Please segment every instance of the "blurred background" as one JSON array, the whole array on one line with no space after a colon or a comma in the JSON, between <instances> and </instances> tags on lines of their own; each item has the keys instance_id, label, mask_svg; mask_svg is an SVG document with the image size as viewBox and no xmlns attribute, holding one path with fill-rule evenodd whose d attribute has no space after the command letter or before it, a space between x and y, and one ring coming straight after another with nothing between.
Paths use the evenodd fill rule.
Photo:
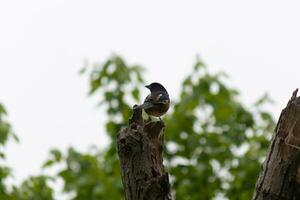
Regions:
<instances>
[{"instance_id":1,"label":"blurred background","mask_svg":"<svg viewBox=\"0 0 300 200\"><path fill-rule=\"evenodd\" d=\"M123 199L115 142L115 137L119 129L125 125L131 113L131 106L142 101L148 92L143 86L153 81L161 82L169 91L173 104L169 113L164 119L166 126L166 165L171 175L173 195L176 199L250 199L276 121L292 93L299 85L300 46L299 9L300 3L296 1L191 1L187 2L179 1L92 1L62 0L44 1L24 0L0 1L0 157L0 199L109 199Z\"/></svg>"}]
</instances>

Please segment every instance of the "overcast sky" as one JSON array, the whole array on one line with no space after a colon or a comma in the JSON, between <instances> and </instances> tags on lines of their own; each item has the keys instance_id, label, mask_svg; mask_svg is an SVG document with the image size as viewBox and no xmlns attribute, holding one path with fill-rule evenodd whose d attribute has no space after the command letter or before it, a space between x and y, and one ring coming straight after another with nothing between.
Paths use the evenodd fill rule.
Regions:
<instances>
[{"instance_id":1,"label":"overcast sky","mask_svg":"<svg viewBox=\"0 0 300 200\"><path fill-rule=\"evenodd\" d=\"M231 76L229 84L241 91L243 103L249 105L266 92L276 101L272 111L276 119L300 81L300 5L299 1L244 1L240 0L232 1L177 1L173 0L131 1L94 1L60 0L42 1L42 0L0 1L0 100L6 107L15 131L21 140L21 144L9 144L8 149L8 162L14 169L15 176L19 179L39 172L41 164L46 158L48 150L53 147L64 149L71 145L81 150L85 150L93 144L102 147L107 143L103 129L103 123L105 119L100 111L96 109L96 100L87 98L87 83L85 78L78 75L78 71L82 66L85 58L92 62L103 61L113 52L121 54L130 63L138 63L147 68L146 78L149 82L156 81L162 82L170 92L172 98L176 98L182 80L191 70L196 54L200 54L202 58L208 65L211 71L225 71Z\"/></svg>"}]
</instances>

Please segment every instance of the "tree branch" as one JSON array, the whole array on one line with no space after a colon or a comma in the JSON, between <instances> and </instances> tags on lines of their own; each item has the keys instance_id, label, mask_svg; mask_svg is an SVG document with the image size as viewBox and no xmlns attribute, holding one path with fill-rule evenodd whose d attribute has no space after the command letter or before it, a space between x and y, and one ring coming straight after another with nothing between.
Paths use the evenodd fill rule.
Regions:
<instances>
[{"instance_id":1,"label":"tree branch","mask_svg":"<svg viewBox=\"0 0 300 200\"><path fill-rule=\"evenodd\" d=\"M293 200L300 199L300 167L299 169L300 161L300 97L297 97L298 88L294 92L285 109L283 109L278 122L269 148L268 153L263 165L262 171L256 184L256 190L253 197L253 200L270 200L268 199L277 200Z\"/></svg>"}]
</instances>

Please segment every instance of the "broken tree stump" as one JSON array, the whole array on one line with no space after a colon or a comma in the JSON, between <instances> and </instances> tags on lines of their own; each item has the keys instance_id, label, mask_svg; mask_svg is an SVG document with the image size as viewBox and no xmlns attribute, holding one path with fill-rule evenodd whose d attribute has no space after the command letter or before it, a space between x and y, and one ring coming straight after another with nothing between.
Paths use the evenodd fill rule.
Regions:
<instances>
[{"instance_id":1,"label":"broken tree stump","mask_svg":"<svg viewBox=\"0 0 300 200\"><path fill-rule=\"evenodd\" d=\"M134 112L132 117L129 121L129 125L120 131L117 138L118 153L120 161L122 179L126 200L171 200L170 190L169 177L163 165L163 138L164 122L159 121L144 123L142 116L142 110L133 109Z\"/></svg>"},{"instance_id":2,"label":"broken tree stump","mask_svg":"<svg viewBox=\"0 0 300 200\"><path fill-rule=\"evenodd\" d=\"M295 200L300 199L300 167L299 169L300 161L300 97L297 97L297 88L294 92L285 109L282 110L280 117L270 144L267 156L263 164L261 173L256 184L256 190L253 196L252 200Z\"/></svg>"}]
</instances>

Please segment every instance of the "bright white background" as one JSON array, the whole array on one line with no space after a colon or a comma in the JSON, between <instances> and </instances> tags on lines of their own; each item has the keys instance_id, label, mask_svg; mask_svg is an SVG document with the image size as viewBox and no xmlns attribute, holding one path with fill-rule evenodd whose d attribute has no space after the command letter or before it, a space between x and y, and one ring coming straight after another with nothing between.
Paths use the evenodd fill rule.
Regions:
<instances>
[{"instance_id":1,"label":"bright white background","mask_svg":"<svg viewBox=\"0 0 300 200\"><path fill-rule=\"evenodd\" d=\"M0 100L6 107L15 131L20 138L21 143L8 145L8 163L13 167L16 180L21 180L29 175L38 173L42 162L46 159L48 150L54 146L65 150L70 144L81 150L87 150L90 145L106 146L107 140L104 135L102 112L96 109L96 100L87 98L87 79L78 75L78 71L83 65L83 61L86 57L89 61L103 61L113 52L119 53L130 63L139 63L147 68L146 77L148 81L160 81L167 87L172 97L176 99L182 79L189 73L194 62L196 54L200 54L212 71L226 71L230 76L229 84L241 91L243 103L250 105L267 91L275 101L272 112L276 119L294 90L299 85L300 79L300 6L299 1L243 1L239 0L233 1L176 1L172 0L132 1L100 1L54 0L48 1L36 0L0 1Z\"/></svg>"}]
</instances>

